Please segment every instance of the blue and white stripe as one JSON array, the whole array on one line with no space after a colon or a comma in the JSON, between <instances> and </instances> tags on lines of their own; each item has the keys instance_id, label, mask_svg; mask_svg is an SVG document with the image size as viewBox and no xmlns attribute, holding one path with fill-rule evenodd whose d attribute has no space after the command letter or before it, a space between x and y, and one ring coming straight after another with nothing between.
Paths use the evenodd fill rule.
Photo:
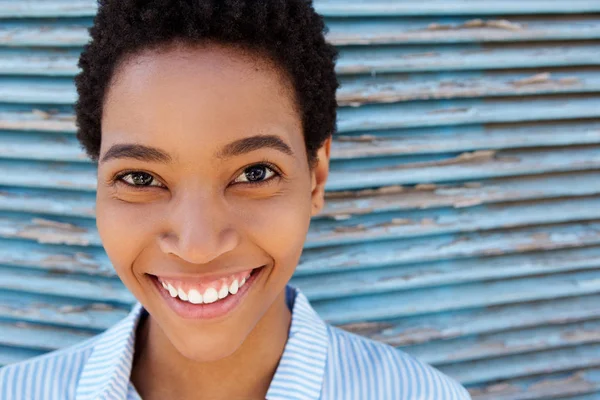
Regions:
<instances>
[{"instance_id":1,"label":"blue and white stripe","mask_svg":"<svg viewBox=\"0 0 600 400\"><path fill-rule=\"evenodd\" d=\"M267 400L470 400L469 394L461 385L433 368L390 346L358 336L326 324L313 309L304 294L296 288L287 286L287 302L292 312L292 320L288 340L278 367L267 393ZM141 400L129 378L132 366L136 327L145 310L138 302L127 317L107 331L75 346L53 352L0 369L0 400L116 400L120 399Z\"/></svg>"}]
</instances>

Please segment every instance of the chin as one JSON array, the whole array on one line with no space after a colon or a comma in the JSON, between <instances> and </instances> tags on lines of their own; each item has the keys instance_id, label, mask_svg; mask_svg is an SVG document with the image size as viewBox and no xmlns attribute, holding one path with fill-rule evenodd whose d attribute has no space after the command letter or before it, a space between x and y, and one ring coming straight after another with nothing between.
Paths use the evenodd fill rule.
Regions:
<instances>
[{"instance_id":1,"label":"chin","mask_svg":"<svg viewBox=\"0 0 600 400\"><path fill-rule=\"evenodd\" d=\"M171 339L172 346L184 357L192 361L201 363L218 361L226 358L234 354L243 344L245 337L239 337L238 335L226 334L197 334L192 336L180 337L182 336Z\"/></svg>"}]
</instances>

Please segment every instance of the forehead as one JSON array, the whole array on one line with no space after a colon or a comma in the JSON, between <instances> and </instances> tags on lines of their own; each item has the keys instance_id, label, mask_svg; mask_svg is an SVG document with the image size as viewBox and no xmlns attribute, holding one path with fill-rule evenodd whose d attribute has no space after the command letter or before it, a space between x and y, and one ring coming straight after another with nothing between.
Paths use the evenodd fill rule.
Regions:
<instances>
[{"instance_id":1,"label":"forehead","mask_svg":"<svg viewBox=\"0 0 600 400\"><path fill-rule=\"evenodd\" d=\"M111 83L105 99L102 120L102 143L120 142L124 135L128 141L135 140L139 142L153 141L155 145L167 146L175 141L185 141L189 146L200 145L207 146L258 134L275 134L288 137L291 145L298 145L298 138L303 143L301 123L291 84L284 73L267 58L255 53L221 45L212 44L200 46L174 45L159 50L147 51L128 58L119 66Z\"/></svg>"}]
</instances>

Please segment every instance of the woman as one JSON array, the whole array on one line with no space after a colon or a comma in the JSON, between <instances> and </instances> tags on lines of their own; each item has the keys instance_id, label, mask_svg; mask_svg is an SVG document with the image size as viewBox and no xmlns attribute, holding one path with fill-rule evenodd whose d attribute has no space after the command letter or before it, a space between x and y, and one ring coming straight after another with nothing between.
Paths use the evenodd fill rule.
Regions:
<instances>
[{"instance_id":1,"label":"woman","mask_svg":"<svg viewBox=\"0 0 600 400\"><path fill-rule=\"evenodd\" d=\"M102 243L120 279L139 301L128 317L106 332L83 343L2 369L0 377L2 399L315 399L331 400L400 399L469 399L469 395L458 383L394 348L339 330L322 322L300 290L287 285L299 260L311 218L323 208L324 187L328 174L331 138L335 130L337 82L334 69L336 50L325 42L323 20L306 0L102 0L91 33L91 41L81 54L76 112L79 139L88 155L98 163L97 224Z\"/></svg>"}]
</instances>

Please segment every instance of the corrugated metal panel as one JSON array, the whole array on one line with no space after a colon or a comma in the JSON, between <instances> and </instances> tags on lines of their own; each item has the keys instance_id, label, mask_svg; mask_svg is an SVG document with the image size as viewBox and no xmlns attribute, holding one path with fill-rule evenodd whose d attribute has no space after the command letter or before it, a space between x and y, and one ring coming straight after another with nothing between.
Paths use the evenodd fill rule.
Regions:
<instances>
[{"instance_id":1,"label":"corrugated metal panel","mask_svg":"<svg viewBox=\"0 0 600 400\"><path fill-rule=\"evenodd\" d=\"M475 399L590 399L600 397L600 98L600 2L596 0L376 1L316 0L316 8L327 17L328 39L340 47L339 131L332 150L332 169L326 209L312 224L294 283L301 287L324 318L341 327L394 345L435 365L468 386ZM0 364L6 364L78 342L106 328L124 316L133 299L116 278L97 235L94 220L95 168L77 147L72 110L77 58L95 11L93 0L0 1Z\"/></svg>"}]
</instances>

